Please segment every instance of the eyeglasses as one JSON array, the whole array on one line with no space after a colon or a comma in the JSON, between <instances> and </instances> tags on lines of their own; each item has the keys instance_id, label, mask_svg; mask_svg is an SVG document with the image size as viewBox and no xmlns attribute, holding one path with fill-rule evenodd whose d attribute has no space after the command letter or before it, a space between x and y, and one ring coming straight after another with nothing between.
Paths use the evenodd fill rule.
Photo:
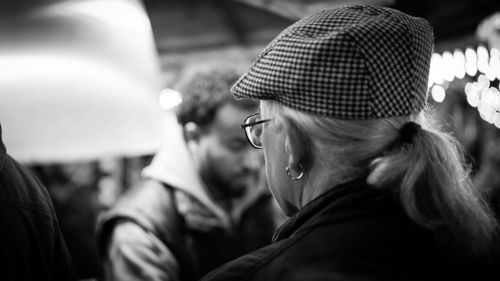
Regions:
<instances>
[{"instance_id":1,"label":"eyeglasses","mask_svg":"<svg viewBox=\"0 0 500 281\"><path fill-rule=\"evenodd\" d=\"M267 122L271 120L272 119L265 119L261 120L261 114L259 113L255 113L246 118L243 124L240 125L241 128L244 129L246 137L249 142L253 147L258 149L262 149L262 139L261 141L262 129L263 129L262 124Z\"/></svg>"}]
</instances>

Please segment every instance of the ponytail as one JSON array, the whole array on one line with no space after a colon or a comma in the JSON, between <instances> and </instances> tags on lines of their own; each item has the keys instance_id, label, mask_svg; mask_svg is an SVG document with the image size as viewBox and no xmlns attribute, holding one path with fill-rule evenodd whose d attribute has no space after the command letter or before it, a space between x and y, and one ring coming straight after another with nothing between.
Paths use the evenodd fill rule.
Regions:
<instances>
[{"instance_id":1,"label":"ponytail","mask_svg":"<svg viewBox=\"0 0 500 281\"><path fill-rule=\"evenodd\" d=\"M473 252L483 252L490 248L497 225L491 211L480 195L478 189L473 185L468 173L461 147L453 137L429 126L424 124L425 129L417 129L409 142L397 142L392 151L372 162L372 171L368 178L368 182L381 188L396 187L393 191L397 194L404 209L410 218L423 227L430 229L447 238L452 238L455 243L466 246Z\"/></svg>"}]
</instances>

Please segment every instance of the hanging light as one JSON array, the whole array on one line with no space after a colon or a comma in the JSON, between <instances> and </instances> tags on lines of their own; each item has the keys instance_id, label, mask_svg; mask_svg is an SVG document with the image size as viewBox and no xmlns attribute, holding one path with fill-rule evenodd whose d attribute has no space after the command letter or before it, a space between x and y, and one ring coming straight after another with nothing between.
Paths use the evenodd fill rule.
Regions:
<instances>
[{"instance_id":1,"label":"hanging light","mask_svg":"<svg viewBox=\"0 0 500 281\"><path fill-rule=\"evenodd\" d=\"M431 94L432 98L437 102L440 103L444 101L446 93L443 87L439 85L435 85L432 87Z\"/></svg>"},{"instance_id":2,"label":"hanging light","mask_svg":"<svg viewBox=\"0 0 500 281\"><path fill-rule=\"evenodd\" d=\"M494 122L495 113L496 113L494 109L486 104L484 103L480 103L478 106L478 111L480 115L481 118L485 121L491 124Z\"/></svg>"},{"instance_id":3,"label":"hanging light","mask_svg":"<svg viewBox=\"0 0 500 281\"><path fill-rule=\"evenodd\" d=\"M444 73L443 60L440 54L436 53L432 53L429 75L430 76L429 81L438 84L442 84L444 81Z\"/></svg>"},{"instance_id":4,"label":"hanging light","mask_svg":"<svg viewBox=\"0 0 500 281\"><path fill-rule=\"evenodd\" d=\"M490 57L494 58L498 58L496 59L500 58L500 51L497 49L493 47L493 48L490 49Z\"/></svg>"},{"instance_id":5,"label":"hanging light","mask_svg":"<svg viewBox=\"0 0 500 281\"><path fill-rule=\"evenodd\" d=\"M443 76L446 81L451 82L455 78L454 69L454 58L452 54L448 51L444 51L442 56L443 66Z\"/></svg>"},{"instance_id":6,"label":"hanging light","mask_svg":"<svg viewBox=\"0 0 500 281\"><path fill-rule=\"evenodd\" d=\"M482 87L479 83L475 82L473 83L467 83L465 89L467 100L470 106L475 107L479 104L480 97L480 93L482 89Z\"/></svg>"},{"instance_id":7,"label":"hanging light","mask_svg":"<svg viewBox=\"0 0 500 281\"><path fill-rule=\"evenodd\" d=\"M477 55L475 51L471 48L467 48L465 52L466 63L465 66L466 73L470 76L473 77L476 75L477 71Z\"/></svg>"},{"instance_id":8,"label":"hanging light","mask_svg":"<svg viewBox=\"0 0 500 281\"><path fill-rule=\"evenodd\" d=\"M496 79L500 80L500 52L499 50L495 48L491 48L490 53L490 67L495 76Z\"/></svg>"},{"instance_id":9,"label":"hanging light","mask_svg":"<svg viewBox=\"0 0 500 281\"><path fill-rule=\"evenodd\" d=\"M493 117L493 123L496 127L500 129L500 112L496 112Z\"/></svg>"},{"instance_id":10,"label":"hanging light","mask_svg":"<svg viewBox=\"0 0 500 281\"><path fill-rule=\"evenodd\" d=\"M483 91L481 95L481 102L486 104L490 107L491 107L496 111L500 111L500 91L496 88L492 87L484 90Z\"/></svg>"},{"instance_id":11,"label":"hanging light","mask_svg":"<svg viewBox=\"0 0 500 281\"><path fill-rule=\"evenodd\" d=\"M453 54L454 62L454 66L453 66L455 77L459 79L463 79L464 78L466 73L465 68L466 61L464 53L460 50L458 49L456 50L455 50Z\"/></svg>"},{"instance_id":12,"label":"hanging light","mask_svg":"<svg viewBox=\"0 0 500 281\"><path fill-rule=\"evenodd\" d=\"M489 88L490 86L490 80L488 79L486 75L482 74L480 75L479 76L477 82L484 88Z\"/></svg>"},{"instance_id":13,"label":"hanging light","mask_svg":"<svg viewBox=\"0 0 500 281\"><path fill-rule=\"evenodd\" d=\"M488 50L483 46L478 46L477 51L477 66L478 70L482 72L482 73L486 73L488 67L489 55Z\"/></svg>"}]
</instances>

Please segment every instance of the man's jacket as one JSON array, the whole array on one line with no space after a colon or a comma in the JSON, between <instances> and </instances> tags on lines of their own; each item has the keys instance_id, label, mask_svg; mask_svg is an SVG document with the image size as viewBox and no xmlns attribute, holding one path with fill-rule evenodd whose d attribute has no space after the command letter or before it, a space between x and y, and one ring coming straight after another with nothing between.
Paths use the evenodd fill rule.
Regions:
<instances>
[{"instance_id":1,"label":"man's jacket","mask_svg":"<svg viewBox=\"0 0 500 281\"><path fill-rule=\"evenodd\" d=\"M275 226L273 201L265 187L250 189L245 197L235 204L235 208L229 213L217 205L207 193L198 174L185 142L180 133L176 137L171 137L166 145L154 158L152 164L144 169L143 174L145 181L139 186L134 188L123 197L113 209L101 216L98 225L98 235L99 247L104 263L104 279L109 280L196 280L212 269L230 260L270 243Z\"/></svg>"}]
</instances>

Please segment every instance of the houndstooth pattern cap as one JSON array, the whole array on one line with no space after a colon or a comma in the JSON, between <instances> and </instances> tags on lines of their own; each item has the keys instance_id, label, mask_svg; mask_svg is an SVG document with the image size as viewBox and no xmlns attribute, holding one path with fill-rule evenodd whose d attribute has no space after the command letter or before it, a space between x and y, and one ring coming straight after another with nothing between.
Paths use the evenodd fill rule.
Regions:
<instances>
[{"instance_id":1,"label":"houndstooth pattern cap","mask_svg":"<svg viewBox=\"0 0 500 281\"><path fill-rule=\"evenodd\" d=\"M354 5L319 12L300 20L283 31L265 48L251 67L236 83L231 90L236 98L252 98L275 101L300 111L341 119L363 119L382 118L405 115L422 110L425 105L430 61L433 47L433 39L432 28L426 20L410 16L401 12L390 8L362 5Z\"/></svg>"}]
</instances>

